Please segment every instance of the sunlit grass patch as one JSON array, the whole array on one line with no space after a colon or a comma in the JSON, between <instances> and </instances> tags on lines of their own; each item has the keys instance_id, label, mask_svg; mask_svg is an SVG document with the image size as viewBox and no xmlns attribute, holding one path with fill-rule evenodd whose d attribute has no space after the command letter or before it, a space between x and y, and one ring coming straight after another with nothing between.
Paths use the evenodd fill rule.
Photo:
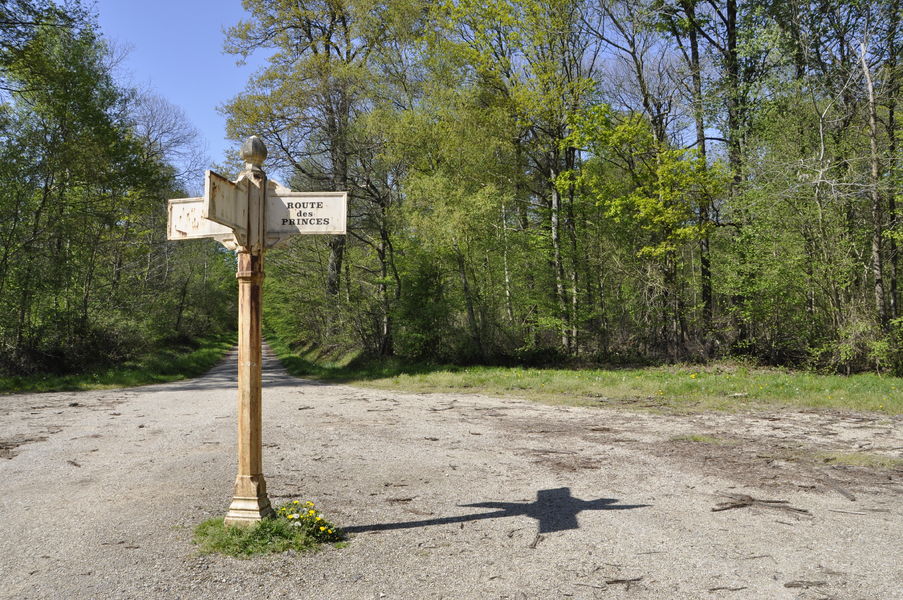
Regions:
<instances>
[{"instance_id":1,"label":"sunlit grass patch","mask_svg":"<svg viewBox=\"0 0 903 600\"><path fill-rule=\"evenodd\" d=\"M316 548L318 543L304 534L294 529L285 521L273 519L265 519L250 527L226 527L222 517L207 520L200 524L195 531L194 541L200 548L200 553L219 553L239 557L247 557L257 554L275 553L293 550L302 552Z\"/></svg>"},{"instance_id":2,"label":"sunlit grass patch","mask_svg":"<svg viewBox=\"0 0 903 600\"><path fill-rule=\"evenodd\" d=\"M299 552L313 551L330 542L337 547L344 547L345 535L338 527L324 518L311 502L303 503L293 501L277 508L275 516L246 527L226 527L223 518L215 518L202 522L195 530L194 541L200 548L201 553L218 553L243 558L258 554L278 553L293 550Z\"/></svg>"},{"instance_id":3,"label":"sunlit grass patch","mask_svg":"<svg viewBox=\"0 0 903 600\"><path fill-rule=\"evenodd\" d=\"M874 453L864 452L818 452L816 458L823 462L837 465L856 466L872 468L897 469L903 468L903 458L893 457Z\"/></svg>"},{"instance_id":4,"label":"sunlit grass patch","mask_svg":"<svg viewBox=\"0 0 903 600\"><path fill-rule=\"evenodd\" d=\"M408 392L445 392L478 393L495 396L512 396L554 404L593 406L627 406L640 409L674 412L695 412L709 410L755 410L779 408L868 411L903 414L903 378L866 374L844 376L751 367L743 364L721 363L706 366L684 365L635 368L600 368L574 369L406 364L397 360L362 363L321 363L308 356L302 357L275 341L272 346L291 373L300 376Z\"/></svg>"}]
</instances>

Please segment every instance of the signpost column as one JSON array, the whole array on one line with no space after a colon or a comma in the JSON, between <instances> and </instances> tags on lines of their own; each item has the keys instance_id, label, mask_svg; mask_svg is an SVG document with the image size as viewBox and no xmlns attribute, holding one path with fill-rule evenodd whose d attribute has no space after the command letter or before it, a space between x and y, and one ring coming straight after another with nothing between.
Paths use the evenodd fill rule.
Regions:
<instances>
[{"instance_id":1,"label":"signpost column","mask_svg":"<svg viewBox=\"0 0 903 600\"><path fill-rule=\"evenodd\" d=\"M234 495L224 522L230 526L251 525L274 513L268 498L262 467L262 394L261 373L262 352L261 319L264 254L266 250L297 234L319 234L342 235L346 233L347 207L347 192L296 192L268 180L261 167L267 155L266 147L258 137L252 135L240 148L245 167L235 182L211 171L206 172L204 197L169 200L167 236L171 241L212 237L237 254L239 355L238 360L238 472L235 482Z\"/></svg>"},{"instance_id":2,"label":"signpost column","mask_svg":"<svg viewBox=\"0 0 903 600\"><path fill-rule=\"evenodd\" d=\"M238 288L238 332L238 472L235 483L234 496L225 519L226 525L249 525L273 513L267 494L262 465L262 395L261 372L262 352L261 321L264 250L264 238L266 178L261 166L266 156L266 148L257 136L247 139L240 152L246 164L238 180L247 182L248 245L239 247L237 272Z\"/></svg>"}]
</instances>

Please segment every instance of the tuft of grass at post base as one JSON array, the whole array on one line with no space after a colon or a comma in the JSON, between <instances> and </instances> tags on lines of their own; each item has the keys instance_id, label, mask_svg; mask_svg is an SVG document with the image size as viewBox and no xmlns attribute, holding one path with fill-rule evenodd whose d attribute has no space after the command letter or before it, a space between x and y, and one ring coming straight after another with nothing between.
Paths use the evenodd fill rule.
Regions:
<instances>
[{"instance_id":1,"label":"tuft of grass at post base","mask_svg":"<svg viewBox=\"0 0 903 600\"><path fill-rule=\"evenodd\" d=\"M410 364L395 360L359 364L345 361L332 364L320 362L313 356L294 353L275 339L269 343L289 372L297 376L407 392L469 393L521 398L555 404L586 406L617 406L656 411L681 412L756 410L780 408L867 411L894 415L903 414L903 378L871 374L843 375L824 375L808 372L761 368L726 362L707 365L682 365L633 368L604 368L570 369Z\"/></svg>"},{"instance_id":2,"label":"tuft of grass at post base","mask_svg":"<svg viewBox=\"0 0 903 600\"><path fill-rule=\"evenodd\" d=\"M43 375L0 377L0 394L10 393L65 391L74 391L137 386L181 380L200 376L217 364L236 343L235 332L198 340L190 345L159 348L125 364L94 372L61 376Z\"/></svg>"},{"instance_id":3,"label":"tuft of grass at post base","mask_svg":"<svg viewBox=\"0 0 903 600\"><path fill-rule=\"evenodd\" d=\"M277 508L274 516L245 527L237 526L227 528L222 517L213 518L203 522L195 530L194 541L200 548L201 553L218 553L245 559L253 555L277 553L289 551L304 552L317 550L324 544L329 543L339 548L344 547L346 537L340 528L325 519L312 502L301 503L297 500L285 504Z\"/></svg>"}]
</instances>

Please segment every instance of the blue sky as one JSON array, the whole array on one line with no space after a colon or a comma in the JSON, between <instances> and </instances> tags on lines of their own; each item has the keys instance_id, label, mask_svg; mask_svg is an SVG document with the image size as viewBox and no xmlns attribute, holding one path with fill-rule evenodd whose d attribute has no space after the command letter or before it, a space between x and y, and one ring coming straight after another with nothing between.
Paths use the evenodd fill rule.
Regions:
<instances>
[{"instance_id":1,"label":"blue sky","mask_svg":"<svg viewBox=\"0 0 903 600\"><path fill-rule=\"evenodd\" d=\"M243 90L248 77L264 63L264 57L252 56L244 67L235 65L237 57L223 53L224 28L235 24L246 16L239 0L95 0L95 8L101 29L106 38L129 49L128 56L119 69L123 83L149 89L184 110L192 124L199 130L207 144L208 155L213 161L221 162L226 152L238 152L237 144L225 141L225 120L215 109Z\"/></svg>"}]
</instances>

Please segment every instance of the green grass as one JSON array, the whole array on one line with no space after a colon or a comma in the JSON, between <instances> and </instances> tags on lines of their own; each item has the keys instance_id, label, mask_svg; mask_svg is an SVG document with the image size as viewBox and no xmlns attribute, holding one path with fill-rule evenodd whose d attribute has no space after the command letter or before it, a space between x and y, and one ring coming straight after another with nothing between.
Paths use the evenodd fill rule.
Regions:
<instances>
[{"instance_id":1,"label":"green grass","mask_svg":"<svg viewBox=\"0 0 903 600\"><path fill-rule=\"evenodd\" d=\"M264 519L250 527L225 527L223 517L206 520L195 529L194 541L200 548L200 552L205 554L216 553L245 558L257 554L277 553L292 550L300 552L310 551L319 547L321 544L301 530L282 519Z\"/></svg>"},{"instance_id":2,"label":"green grass","mask_svg":"<svg viewBox=\"0 0 903 600\"><path fill-rule=\"evenodd\" d=\"M903 378L866 374L844 376L751 367L743 364L719 363L706 366L664 366L637 368L618 368L564 369L476 366L467 367L406 364L397 360L363 363L345 360L326 364L310 354L298 355L277 341L271 341L271 345L290 373L298 376L408 392L435 392L478 393L496 396L512 396L555 404L594 406L628 406L644 409L681 412L713 410L737 410L779 408L869 411L896 414L903 414Z\"/></svg>"},{"instance_id":3,"label":"green grass","mask_svg":"<svg viewBox=\"0 0 903 600\"><path fill-rule=\"evenodd\" d=\"M888 470L898 470L903 468L903 459L875 452L859 451L829 451L803 447L794 448L777 448L767 454L759 454L760 457L813 465L817 466L825 464Z\"/></svg>"},{"instance_id":4,"label":"green grass","mask_svg":"<svg viewBox=\"0 0 903 600\"><path fill-rule=\"evenodd\" d=\"M293 550L299 552L318 550L323 544L330 543L338 549L347 546L346 535L336 525L327 520L312 502L291 501L275 508L275 514L252 525L227 527L223 518L213 518L203 522L195 529L194 542L200 546L201 553L218 553L243 558L258 554L278 553Z\"/></svg>"},{"instance_id":5,"label":"green grass","mask_svg":"<svg viewBox=\"0 0 903 600\"><path fill-rule=\"evenodd\" d=\"M50 375L40 375L0 377L0 393L65 391L128 387L193 378L203 374L215 365L235 344L235 334L226 334L201 340L194 344L160 348L137 359L118 366L87 373L60 376Z\"/></svg>"},{"instance_id":6,"label":"green grass","mask_svg":"<svg viewBox=\"0 0 903 600\"><path fill-rule=\"evenodd\" d=\"M874 453L864 452L818 452L816 458L821 462L837 465L855 466L871 468L892 469L899 469L903 468L903 458L893 457Z\"/></svg>"}]
</instances>

